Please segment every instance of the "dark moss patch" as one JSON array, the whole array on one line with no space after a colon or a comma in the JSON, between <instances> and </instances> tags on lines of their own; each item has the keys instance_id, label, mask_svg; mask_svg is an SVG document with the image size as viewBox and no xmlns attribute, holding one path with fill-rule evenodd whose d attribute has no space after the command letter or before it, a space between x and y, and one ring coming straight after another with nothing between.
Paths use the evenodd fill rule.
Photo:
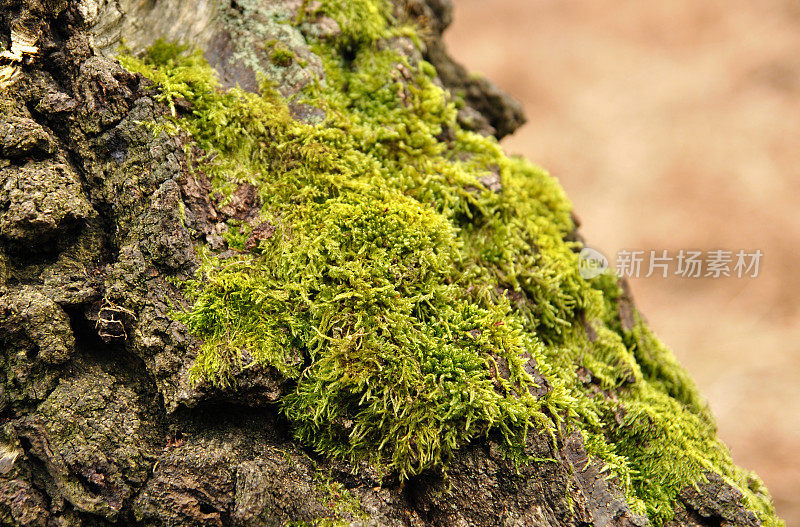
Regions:
<instances>
[{"instance_id":1,"label":"dark moss patch","mask_svg":"<svg viewBox=\"0 0 800 527\"><path fill-rule=\"evenodd\" d=\"M295 54L290 50L282 46L277 45L273 46L270 52L270 59L273 64L277 66L283 67L287 67L291 65L295 58Z\"/></svg>"}]
</instances>

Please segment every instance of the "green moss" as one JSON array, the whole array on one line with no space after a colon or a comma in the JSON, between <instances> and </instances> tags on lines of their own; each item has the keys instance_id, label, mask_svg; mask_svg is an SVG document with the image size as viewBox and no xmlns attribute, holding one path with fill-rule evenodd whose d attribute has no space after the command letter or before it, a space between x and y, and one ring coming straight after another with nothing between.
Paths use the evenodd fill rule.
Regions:
<instances>
[{"instance_id":1,"label":"green moss","mask_svg":"<svg viewBox=\"0 0 800 527\"><path fill-rule=\"evenodd\" d=\"M328 519L328 518L314 520L310 522L302 521L293 521L288 524L288 527L345 527L350 524L344 521Z\"/></svg>"},{"instance_id":2,"label":"green moss","mask_svg":"<svg viewBox=\"0 0 800 527\"><path fill-rule=\"evenodd\" d=\"M272 40L267 45L271 62L276 66L283 67L287 67L291 65L295 59L295 53L290 49L280 42L276 40Z\"/></svg>"},{"instance_id":3,"label":"green moss","mask_svg":"<svg viewBox=\"0 0 800 527\"><path fill-rule=\"evenodd\" d=\"M340 482L332 480L329 474L317 472L315 489L319 494L323 496L324 503L332 509L338 517L345 516L352 519L369 520L369 515L365 513L358 498Z\"/></svg>"},{"instance_id":4,"label":"green moss","mask_svg":"<svg viewBox=\"0 0 800 527\"><path fill-rule=\"evenodd\" d=\"M341 51L352 52L358 48L370 45L382 37L388 28L387 17L390 9L387 0L321 0L321 12L332 17L338 24L342 34L336 43Z\"/></svg>"},{"instance_id":5,"label":"green moss","mask_svg":"<svg viewBox=\"0 0 800 527\"><path fill-rule=\"evenodd\" d=\"M216 191L227 196L241 181L256 185L263 205L260 219L277 227L274 235L245 252L248 224L232 223L227 242L242 252L225 260L201 247L202 266L196 279L184 285L194 307L179 316L203 342L192 376L226 386L236 370L255 364L273 366L297 385L280 403L300 440L323 454L357 461L366 459L405 478L426 469L444 467L453 452L473 438L494 431L504 438L508 454L522 462L527 427L582 431L590 454L606 463L608 476L617 479L633 509L647 514L657 526L672 516L671 503L680 489L701 480L703 471L714 470L744 492L747 501L767 525L780 525L759 481L733 464L696 389L669 352L638 319L632 331L623 328L617 315L621 292L615 278L608 274L586 281L580 276L575 244L563 240L572 229L571 206L556 180L524 159L507 157L495 141L458 128L454 100L434 82L435 71L427 62L414 69L404 58L374 45L378 39L410 29L390 29L386 5L374 1L344 2L327 0L321 8L343 28L338 41L315 44L314 50L326 63L326 82L307 86L303 96L325 111L328 118L319 126L291 120L285 102L265 84L259 96L234 89L222 92L200 54L159 42L141 59L123 57L124 65L155 80L167 105L178 95L193 102L193 115L176 121L214 160L203 163ZM522 366L529 356L553 388L540 400L531 395L535 382ZM503 190L492 193L480 179L499 175ZM509 364L509 378L498 375L500 362Z\"/></svg>"}]
</instances>

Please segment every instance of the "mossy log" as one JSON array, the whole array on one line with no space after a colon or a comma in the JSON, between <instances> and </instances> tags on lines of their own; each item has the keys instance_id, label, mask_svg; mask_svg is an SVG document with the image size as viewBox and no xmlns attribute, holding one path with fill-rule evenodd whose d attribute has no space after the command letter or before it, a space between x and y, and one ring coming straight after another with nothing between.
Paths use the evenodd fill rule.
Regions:
<instances>
[{"instance_id":1,"label":"mossy log","mask_svg":"<svg viewBox=\"0 0 800 527\"><path fill-rule=\"evenodd\" d=\"M448 57L440 36L451 20L451 0L0 0L0 385L0 522L10 525L94 525L657 526L782 525L759 478L734 464L696 387L641 318L625 285L609 272L585 279L579 271L580 237L570 204L555 179L525 159L507 156L496 141L525 122L519 105L488 81L472 75Z\"/></svg>"}]
</instances>

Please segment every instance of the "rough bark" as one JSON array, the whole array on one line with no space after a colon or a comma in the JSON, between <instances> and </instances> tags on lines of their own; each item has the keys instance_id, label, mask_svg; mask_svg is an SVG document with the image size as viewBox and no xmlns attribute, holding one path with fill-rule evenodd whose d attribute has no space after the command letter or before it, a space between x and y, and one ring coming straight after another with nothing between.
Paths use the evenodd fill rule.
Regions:
<instances>
[{"instance_id":1,"label":"rough bark","mask_svg":"<svg viewBox=\"0 0 800 527\"><path fill-rule=\"evenodd\" d=\"M0 522L11 525L281 525L330 519L353 525L642 526L648 520L630 512L618 488L601 474L598 462L589 459L579 433L554 439L544 432L528 435L528 453L543 461L517 468L500 453L496 439L479 440L457 452L446 475L424 473L404 483L379 475L368 463L358 466L317 456L295 441L274 403L286 390L286 380L268 367L254 367L238 372L235 391L188 383L188 374L199 344L170 314L187 303L172 280L189 277L198 265L192 242L220 244L225 219L244 218L258 207L254 194L244 187L224 206L216 201L205 176L193 168L186 154L187 137L155 136L139 123L156 121L169 110L155 100L156 90L148 80L126 71L110 56L123 36L135 52L159 37L197 42L226 85L257 90L255 70L235 57L231 39L248 38L247 27L238 36L213 16L217 3L204 1L0 0L1 74L6 91L0 126L0 337L4 377L0 386ZM439 37L452 17L448 0L414 0L404 7L431 23L425 57L436 66L443 84L465 97L458 119L462 126L500 137L514 131L524 120L518 105L488 81L474 78L449 58ZM708 484L681 492L674 525L759 525L734 489L711 473ZM296 92L309 80L306 69L322 76L321 66L290 30L267 28L307 61L307 66L286 72L278 88L285 97ZM333 20L309 20L308 33L336 31ZM292 106L296 118L319 119L315 108ZM287 0L275 3L298 12L309 3ZM267 225L253 235L270 236ZM236 17L236 1L226 8ZM500 186L498 177L485 186Z\"/></svg>"}]
</instances>

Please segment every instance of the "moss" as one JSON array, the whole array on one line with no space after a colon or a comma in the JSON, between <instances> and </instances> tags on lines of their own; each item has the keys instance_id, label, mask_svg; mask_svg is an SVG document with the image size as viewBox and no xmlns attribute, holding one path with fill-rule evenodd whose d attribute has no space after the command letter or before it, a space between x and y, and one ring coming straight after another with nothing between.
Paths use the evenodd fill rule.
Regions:
<instances>
[{"instance_id":1,"label":"moss","mask_svg":"<svg viewBox=\"0 0 800 527\"><path fill-rule=\"evenodd\" d=\"M383 36L388 27L387 18L390 8L387 0L322 0L320 10L324 14L331 16L338 24L341 31L341 37L335 42L339 49L347 53L351 53L362 47L369 46Z\"/></svg>"},{"instance_id":2,"label":"moss","mask_svg":"<svg viewBox=\"0 0 800 527\"><path fill-rule=\"evenodd\" d=\"M323 454L358 461L366 459L405 478L427 469L444 467L453 452L473 438L493 431L503 436L508 454L523 462L524 439L528 426L547 427L554 433L580 429L591 455L607 464L607 474L621 485L633 509L647 514L656 526L672 517L671 503L681 488L701 481L703 472L712 469L741 491L766 525L779 525L761 483L733 464L696 389L669 352L638 318L633 329L623 329L618 313L622 292L611 274L584 281L579 272L577 244L564 240L573 228L570 204L556 180L524 159L506 156L496 141L458 128L453 97L436 85L434 67L424 62L417 67L375 42L410 28L391 29L385 4L373 1L345 2L327 0L320 8L337 20L343 32L337 40L315 43L314 50L326 64L326 81L307 86L303 94L329 116L321 126L292 121L284 100L265 84L259 96L236 89L222 91L199 53L159 42L142 58L123 57L124 65L155 80L167 105L178 95L193 103L193 115L175 121L215 160L204 162L216 192L226 196L242 181L255 185L263 204L259 220L277 226L274 235L244 252L249 225L232 223L227 242L243 251L224 260L205 247L198 277L184 285L194 307L179 316L204 343L192 374L223 386L232 382L231 371L254 364L271 365L297 384L280 402L299 439ZM522 366L529 356L552 387L544 397L534 398L535 381ZM499 177L503 188L495 193L480 182L488 176ZM510 365L508 379L497 374L500 360Z\"/></svg>"},{"instance_id":3,"label":"moss","mask_svg":"<svg viewBox=\"0 0 800 527\"><path fill-rule=\"evenodd\" d=\"M333 481L329 474L318 472L316 476L316 483L315 490L322 496L325 504L332 508L338 517L345 516L352 519L369 520L369 515L362 509L361 504L357 497L340 482Z\"/></svg>"},{"instance_id":4,"label":"moss","mask_svg":"<svg viewBox=\"0 0 800 527\"><path fill-rule=\"evenodd\" d=\"M289 523L287 527L344 527L348 525L348 523L340 520L334 520L326 518L317 519L310 522L304 521L294 521Z\"/></svg>"},{"instance_id":5,"label":"moss","mask_svg":"<svg viewBox=\"0 0 800 527\"><path fill-rule=\"evenodd\" d=\"M274 38L267 43L266 47L269 53L270 60L274 66L287 67L291 65L296 58L295 53L284 44Z\"/></svg>"},{"instance_id":6,"label":"moss","mask_svg":"<svg viewBox=\"0 0 800 527\"><path fill-rule=\"evenodd\" d=\"M291 65L294 59L294 53L287 49L279 48L274 48L270 55L270 59L273 64L277 66L283 67L287 67Z\"/></svg>"}]
</instances>

